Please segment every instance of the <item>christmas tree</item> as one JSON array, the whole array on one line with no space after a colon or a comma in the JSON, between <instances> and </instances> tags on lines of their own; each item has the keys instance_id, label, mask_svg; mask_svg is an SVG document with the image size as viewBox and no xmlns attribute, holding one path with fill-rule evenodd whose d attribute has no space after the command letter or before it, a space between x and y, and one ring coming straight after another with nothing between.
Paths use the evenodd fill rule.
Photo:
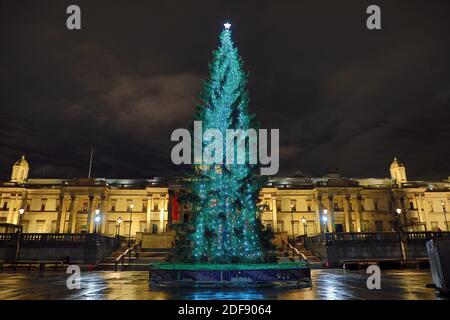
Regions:
<instances>
[{"instance_id":1,"label":"christmas tree","mask_svg":"<svg viewBox=\"0 0 450 320\"><path fill-rule=\"evenodd\" d=\"M257 164L249 164L249 151L246 147L245 154L246 162L238 164L236 155L232 163L226 162L225 152L222 159L213 163L193 163L193 173L190 178L190 184L193 219L194 225L189 237L191 244L191 261L196 262L223 263L253 263L265 261L265 251L261 239L261 229L256 220L258 212L257 204L259 193L263 180L257 173L259 168ZM202 133L209 129L218 129L225 138L227 129L257 129L258 125L248 109L249 95L247 88L247 75L243 70L243 64L233 43L231 35L230 24L227 23L220 35L220 45L213 53L213 58L210 68L209 78L204 84L201 94L201 103L197 108L194 121L202 121ZM208 140L204 140L202 147L204 151L207 146ZM227 149L224 144L223 150Z\"/></svg>"}]
</instances>

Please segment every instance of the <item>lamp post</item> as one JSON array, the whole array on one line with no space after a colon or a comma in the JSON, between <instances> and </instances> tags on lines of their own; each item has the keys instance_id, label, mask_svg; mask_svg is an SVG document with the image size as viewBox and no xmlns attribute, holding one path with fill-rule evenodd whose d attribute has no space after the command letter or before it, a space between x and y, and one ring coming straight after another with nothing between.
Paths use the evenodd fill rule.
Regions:
<instances>
[{"instance_id":1,"label":"lamp post","mask_svg":"<svg viewBox=\"0 0 450 320\"><path fill-rule=\"evenodd\" d=\"M16 250L15 261L17 261L19 255L20 245L20 241L22 230L22 228L20 228L18 233L17 236ZM25 210L22 208L20 208L19 211L19 219L18 223L19 227L21 225L22 215L24 214Z\"/></svg>"},{"instance_id":2,"label":"lamp post","mask_svg":"<svg viewBox=\"0 0 450 320\"><path fill-rule=\"evenodd\" d=\"M407 261L407 240L404 235L403 232L403 228L401 224L401 216L402 210L401 208L397 208L396 211L399 223L399 232L401 247L403 260Z\"/></svg>"},{"instance_id":3,"label":"lamp post","mask_svg":"<svg viewBox=\"0 0 450 320\"><path fill-rule=\"evenodd\" d=\"M324 208L323 213L322 219L324 223L325 227L324 225L324 232L328 232L328 223L327 225L328 218L327 213L328 215L328 209L326 208Z\"/></svg>"},{"instance_id":4,"label":"lamp post","mask_svg":"<svg viewBox=\"0 0 450 320\"><path fill-rule=\"evenodd\" d=\"M98 229L97 231L98 224L100 221L100 210L98 209L95 210L94 223L94 233L97 233Z\"/></svg>"},{"instance_id":5,"label":"lamp post","mask_svg":"<svg viewBox=\"0 0 450 320\"><path fill-rule=\"evenodd\" d=\"M117 220L116 232L116 236L120 236L120 226L123 221L121 217L120 216Z\"/></svg>"},{"instance_id":6,"label":"lamp post","mask_svg":"<svg viewBox=\"0 0 450 320\"><path fill-rule=\"evenodd\" d=\"M294 225L294 204L291 203L290 207L291 209L291 223L292 231L293 243L294 248L295 246L295 242Z\"/></svg>"},{"instance_id":7,"label":"lamp post","mask_svg":"<svg viewBox=\"0 0 450 320\"><path fill-rule=\"evenodd\" d=\"M302 217L301 221L302 221L304 228L304 235L307 236L307 227L306 218L304 217Z\"/></svg>"},{"instance_id":8,"label":"lamp post","mask_svg":"<svg viewBox=\"0 0 450 320\"><path fill-rule=\"evenodd\" d=\"M22 219L23 213L24 215L25 210L24 208L20 208L19 211L19 216L18 225L21 226Z\"/></svg>"},{"instance_id":9,"label":"lamp post","mask_svg":"<svg viewBox=\"0 0 450 320\"><path fill-rule=\"evenodd\" d=\"M97 217L96 215L94 219L95 223L95 233L97 233L97 227L101 219L99 215Z\"/></svg>"},{"instance_id":10,"label":"lamp post","mask_svg":"<svg viewBox=\"0 0 450 320\"><path fill-rule=\"evenodd\" d=\"M132 218L134 205L132 204L129 205L130 211L130 219L129 232L128 243L128 247L131 247L131 238L132 222Z\"/></svg>"},{"instance_id":11,"label":"lamp post","mask_svg":"<svg viewBox=\"0 0 450 320\"><path fill-rule=\"evenodd\" d=\"M443 200L442 199L440 203L443 209L444 216L446 227L446 231L449 231L448 223L446 215L446 209L445 204Z\"/></svg>"},{"instance_id":12,"label":"lamp post","mask_svg":"<svg viewBox=\"0 0 450 320\"><path fill-rule=\"evenodd\" d=\"M397 208L396 210L398 222L398 226L400 231L402 230L401 221L401 214L402 210L401 208Z\"/></svg>"},{"instance_id":13,"label":"lamp post","mask_svg":"<svg viewBox=\"0 0 450 320\"><path fill-rule=\"evenodd\" d=\"M328 232L327 222L328 220L328 218L325 214L322 218L323 221L325 226L324 229L325 231L323 232Z\"/></svg>"}]
</instances>

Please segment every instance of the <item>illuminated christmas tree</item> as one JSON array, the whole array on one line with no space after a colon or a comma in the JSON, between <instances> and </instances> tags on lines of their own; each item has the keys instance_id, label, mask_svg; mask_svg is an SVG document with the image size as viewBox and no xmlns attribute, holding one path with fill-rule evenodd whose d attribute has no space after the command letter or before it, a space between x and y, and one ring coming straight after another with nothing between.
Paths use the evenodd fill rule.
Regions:
<instances>
[{"instance_id":1,"label":"illuminated christmas tree","mask_svg":"<svg viewBox=\"0 0 450 320\"><path fill-rule=\"evenodd\" d=\"M246 164L238 164L235 157L234 163L227 164L225 157L227 153L223 152L223 160L215 163L203 164L198 163L193 165L193 174L190 178L190 186L194 227L189 237L191 241L191 260L195 262L226 263L252 263L265 261L265 251L261 242L261 229L256 220L258 211L257 203L263 179L258 174L258 165L248 164L249 151L246 147ZM233 43L231 35L230 24L227 23L220 35L220 47L214 51L208 79L205 83L200 97L202 102L197 108L194 121L202 121L202 130L218 129L225 138L227 129L257 129L257 124L254 118L248 111L249 95L246 87L247 83L247 76L242 67L243 64ZM203 141L203 151L209 142ZM224 144L223 150L227 149Z\"/></svg>"}]
</instances>

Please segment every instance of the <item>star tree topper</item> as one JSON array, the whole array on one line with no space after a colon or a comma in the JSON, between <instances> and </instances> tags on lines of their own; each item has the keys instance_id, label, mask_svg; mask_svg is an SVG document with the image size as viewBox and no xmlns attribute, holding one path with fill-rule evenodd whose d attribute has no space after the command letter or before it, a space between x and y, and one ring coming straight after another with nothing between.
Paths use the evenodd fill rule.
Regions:
<instances>
[{"instance_id":1,"label":"star tree topper","mask_svg":"<svg viewBox=\"0 0 450 320\"><path fill-rule=\"evenodd\" d=\"M224 25L225 29L230 29L231 28L231 24L228 22L227 21Z\"/></svg>"}]
</instances>

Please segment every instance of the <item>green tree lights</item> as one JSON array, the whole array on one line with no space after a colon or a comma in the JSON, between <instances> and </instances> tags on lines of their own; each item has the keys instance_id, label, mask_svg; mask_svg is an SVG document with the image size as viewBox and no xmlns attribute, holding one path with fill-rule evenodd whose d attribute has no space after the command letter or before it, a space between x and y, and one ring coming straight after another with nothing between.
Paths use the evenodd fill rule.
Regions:
<instances>
[{"instance_id":1,"label":"green tree lights","mask_svg":"<svg viewBox=\"0 0 450 320\"><path fill-rule=\"evenodd\" d=\"M258 165L250 165L248 160L243 164L238 164L236 154L233 163L227 164L224 153L221 159L206 165L194 158L193 173L189 180L194 226L188 237L191 242L191 261L196 262L223 263L249 263L262 262L266 260L265 249L261 241L261 229L256 220L258 209L256 205L261 187L264 179L257 174ZM204 84L201 94L201 103L197 108L194 121L202 121L202 131L213 129L219 130L224 137L227 129L257 129L257 124L254 117L248 112L249 94L246 88L247 82L247 77L242 68L243 64L233 43L229 24L225 24L225 28L220 35L220 47L214 51L208 80ZM214 142L214 136L205 137L202 147L208 155L208 145ZM246 148L246 160L249 156L248 148ZM216 156L213 149L210 156ZM227 146L223 145L223 151Z\"/></svg>"}]
</instances>

